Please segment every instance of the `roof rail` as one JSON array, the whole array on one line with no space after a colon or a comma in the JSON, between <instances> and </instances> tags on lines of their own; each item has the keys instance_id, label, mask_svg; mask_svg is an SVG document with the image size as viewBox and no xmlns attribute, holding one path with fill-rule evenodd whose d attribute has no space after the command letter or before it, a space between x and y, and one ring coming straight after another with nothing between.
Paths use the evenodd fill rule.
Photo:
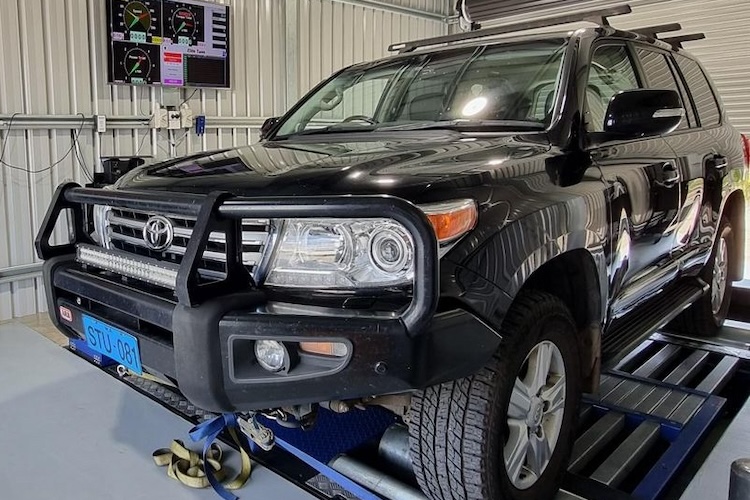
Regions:
<instances>
[{"instance_id":1,"label":"roof rail","mask_svg":"<svg viewBox=\"0 0 750 500\"><path fill-rule=\"evenodd\" d=\"M676 48L683 48L683 43L685 42L705 39L706 35L703 33L696 33L692 34L688 34L665 38L659 40L669 44Z\"/></svg>"},{"instance_id":2,"label":"roof rail","mask_svg":"<svg viewBox=\"0 0 750 500\"><path fill-rule=\"evenodd\" d=\"M673 32L681 30L682 28L681 24L677 23L668 24L652 26L635 29L629 31L640 34L646 36L654 38L660 33Z\"/></svg>"},{"instance_id":3,"label":"roof rail","mask_svg":"<svg viewBox=\"0 0 750 500\"><path fill-rule=\"evenodd\" d=\"M609 26L608 17L632 13L629 5L623 5L617 7L595 10L531 21L513 24L437 37L393 44L387 49L391 52L397 51L401 53L412 52L418 48L454 42L471 40L516 32L580 22L589 22L603 26Z\"/></svg>"}]
</instances>

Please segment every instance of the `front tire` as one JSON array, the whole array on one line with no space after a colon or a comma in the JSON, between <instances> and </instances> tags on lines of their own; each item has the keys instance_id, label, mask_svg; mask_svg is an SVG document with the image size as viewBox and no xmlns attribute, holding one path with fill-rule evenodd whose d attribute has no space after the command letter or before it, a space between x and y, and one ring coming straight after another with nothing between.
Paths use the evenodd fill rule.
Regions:
<instances>
[{"instance_id":1,"label":"front tire","mask_svg":"<svg viewBox=\"0 0 750 500\"><path fill-rule=\"evenodd\" d=\"M415 471L420 487L432 500L489 500L502 499L527 500L553 497L570 455L581 393L581 377L575 325L569 310L560 299L548 293L527 290L517 297L503 324L501 347L487 365L473 376L428 388L413 396L410 412L410 442Z\"/></svg>"}]
</instances>

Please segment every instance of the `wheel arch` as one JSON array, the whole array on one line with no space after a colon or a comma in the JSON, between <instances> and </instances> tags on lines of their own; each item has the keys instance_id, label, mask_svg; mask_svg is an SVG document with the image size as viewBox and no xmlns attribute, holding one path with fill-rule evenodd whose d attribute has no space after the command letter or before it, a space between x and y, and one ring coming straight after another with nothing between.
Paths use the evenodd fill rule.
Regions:
<instances>
[{"instance_id":1,"label":"wheel arch","mask_svg":"<svg viewBox=\"0 0 750 500\"><path fill-rule=\"evenodd\" d=\"M720 221L727 219L730 221L734 235L734 246L733 250L734 260L731 264L731 271L730 275L733 280L740 280L744 278L745 234L746 229L745 216L745 198L742 190L738 189L729 194L724 201L721 213Z\"/></svg>"},{"instance_id":2,"label":"wheel arch","mask_svg":"<svg viewBox=\"0 0 750 500\"><path fill-rule=\"evenodd\" d=\"M600 367L600 354L602 325L606 314L607 296L607 273L602 244L594 244L575 246L562 246L574 239L568 236L549 243L529 256L517 272L514 281L517 285L509 294L513 299L524 289L531 289L547 292L560 298L570 309L578 329L577 336L585 391L595 391L598 387Z\"/></svg>"}]
</instances>

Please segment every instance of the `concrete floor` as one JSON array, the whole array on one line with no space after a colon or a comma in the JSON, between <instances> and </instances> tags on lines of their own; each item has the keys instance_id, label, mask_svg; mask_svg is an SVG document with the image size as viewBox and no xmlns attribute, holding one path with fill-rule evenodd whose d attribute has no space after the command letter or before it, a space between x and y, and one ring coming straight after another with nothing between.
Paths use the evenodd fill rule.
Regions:
<instances>
[{"instance_id":1,"label":"concrete floor","mask_svg":"<svg viewBox=\"0 0 750 500\"><path fill-rule=\"evenodd\" d=\"M0 324L0 421L5 432L0 432L0 447L8 456L0 470L0 498L18 500L47 498L84 500L88 498L135 499L143 498L198 499L219 498L210 490L191 490L167 478L164 470L153 466L150 453L178 438L189 444L187 432L192 425L60 347L67 344L67 339L54 328L46 313ZM698 500L727 497L730 464L735 459L750 455L750 400L736 416L682 495L680 500ZM293 500L315 498L267 470L256 465L251 479L237 494L241 497L263 496L273 499ZM734 347L747 349L750 345L746 324L729 322L718 340ZM578 498L561 491L556 500ZM229 466L237 466L236 459Z\"/></svg>"},{"instance_id":2,"label":"concrete floor","mask_svg":"<svg viewBox=\"0 0 750 500\"><path fill-rule=\"evenodd\" d=\"M722 500L728 498L730 470L731 464L736 459L750 457L750 400L748 400L727 428L718 443L714 446L709 455L684 492L680 500L704 500L711 499Z\"/></svg>"},{"instance_id":3,"label":"concrete floor","mask_svg":"<svg viewBox=\"0 0 750 500\"><path fill-rule=\"evenodd\" d=\"M103 498L128 500L161 498L214 500L219 497L210 489L192 490L168 478L164 468L156 468L150 454L157 448L168 447L172 439L178 438L190 444L187 432L192 425L47 339L21 322L0 324L0 448L3 452L0 468L0 498L9 500L66 499L82 500ZM256 465L249 481L237 494L242 497L293 500L307 500L313 497L270 471ZM237 454L231 451L230 467L237 467ZM40 321L39 325L44 330L44 320L37 318L25 322ZM56 339L53 331L47 331L47 336Z\"/></svg>"}]
</instances>

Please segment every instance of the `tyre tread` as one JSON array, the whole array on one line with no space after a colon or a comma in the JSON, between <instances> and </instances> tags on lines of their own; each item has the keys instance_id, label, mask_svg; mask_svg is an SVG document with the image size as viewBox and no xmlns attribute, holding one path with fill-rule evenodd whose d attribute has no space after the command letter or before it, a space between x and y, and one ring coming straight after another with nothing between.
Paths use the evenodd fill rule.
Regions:
<instances>
[{"instance_id":1,"label":"tyre tread","mask_svg":"<svg viewBox=\"0 0 750 500\"><path fill-rule=\"evenodd\" d=\"M488 429L493 419L493 403L498 385L502 384L502 361L505 353L514 351L523 339L513 333L522 330L530 318L537 318L540 314L565 312L572 324L572 319L564 303L557 297L545 292L526 290L517 297L503 324L504 335L500 348L487 364L473 376L448 382L418 392L412 398L409 421L410 447L416 478L423 491L431 500L480 500L490 498L491 493L485 477L489 464L485 463L487 437L481 429Z\"/></svg>"}]
</instances>

